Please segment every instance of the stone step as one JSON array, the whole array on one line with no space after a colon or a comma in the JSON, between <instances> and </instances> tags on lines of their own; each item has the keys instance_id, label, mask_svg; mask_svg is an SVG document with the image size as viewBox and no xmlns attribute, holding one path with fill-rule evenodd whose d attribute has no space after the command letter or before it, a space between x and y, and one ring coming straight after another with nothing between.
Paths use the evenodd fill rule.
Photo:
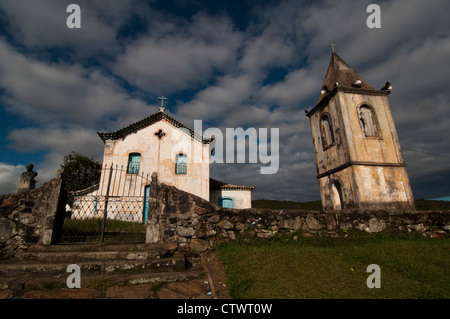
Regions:
<instances>
[{"instance_id":1,"label":"stone step","mask_svg":"<svg viewBox=\"0 0 450 319\"><path fill-rule=\"evenodd\" d=\"M75 263L85 261L99 261L122 260L147 260L164 258L173 256L176 252L177 248L176 244L97 244L58 245L47 246L37 245L33 245L25 252L16 253L14 260L19 262L26 261L58 262Z\"/></svg>"},{"instance_id":2,"label":"stone step","mask_svg":"<svg viewBox=\"0 0 450 319\"><path fill-rule=\"evenodd\" d=\"M83 261L91 261L95 260L99 261L120 260L147 260L164 258L173 255L171 251L161 250L137 251L114 251L69 251L65 252L57 251L31 251L17 253L14 260L22 261L29 260L38 261L61 262L75 263Z\"/></svg>"},{"instance_id":3,"label":"stone step","mask_svg":"<svg viewBox=\"0 0 450 319\"><path fill-rule=\"evenodd\" d=\"M27 252L74 252L116 251L126 251L130 252L141 251L168 251L173 252L177 250L177 244L175 243L154 244L136 243L110 244L104 243L88 243L84 244L71 244L51 245L47 246L41 245L32 245L28 248Z\"/></svg>"},{"instance_id":4,"label":"stone step","mask_svg":"<svg viewBox=\"0 0 450 319\"><path fill-rule=\"evenodd\" d=\"M69 273L66 272L68 264L76 264L80 266L81 272L104 272L102 273L143 271L150 272L157 272L173 270L184 270L186 267L186 261L184 255L176 254L168 258L156 258L148 260L102 260L80 261L76 259L64 262L43 262L39 260L31 260L17 261L19 260L4 261L0 263L0 277L13 277L30 274L57 275L65 276Z\"/></svg>"},{"instance_id":5,"label":"stone step","mask_svg":"<svg viewBox=\"0 0 450 319\"><path fill-rule=\"evenodd\" d=\"M81 288L88 288L101 289L116 285L133 285L153 283L161 283L180 282L203 278L205 274L203 267L199 266L182 271L171 271L147 273L143 272L135 273L111 273L107 274L103 273L98 274L94 273L87 273L81 272ZM63 275L54 276L50 275L44 276L37 276L29 275L20 277L0 278L0 289L11 289L15 291L38 289L50 289L67 288L67 278L71 274L67 273Z\"/></svg>"}]
</instances>

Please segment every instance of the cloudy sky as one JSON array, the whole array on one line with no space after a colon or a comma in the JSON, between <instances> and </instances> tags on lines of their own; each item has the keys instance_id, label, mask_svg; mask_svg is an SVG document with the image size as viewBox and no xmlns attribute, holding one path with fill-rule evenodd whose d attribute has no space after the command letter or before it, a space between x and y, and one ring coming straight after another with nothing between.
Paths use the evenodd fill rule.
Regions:
<instances>
[{"instance_id":1,"label":"cloudy sky","mask_svg":"<svg viewBox=\"0 0 450 319\"><path fill-rule=\"evenodd\" d=\"M168 96L167 113L193 129L193 120L202 119L204 128L279 128L279 171L272 175L259 175L260 164L212 164L210 176L231 183L256 186L252 199L274 199L300 201L320 199L309 122L303 110L314 107L331 55L330 42L335 43L337 53L375 88L381 88L387 80L394 85L389 99L415 198L436 198L450 195L450 61L450 4L449 0L341 1L189 1L13 0L1 0L0 7L0 193L15 192L20 174L28 163L34 163L40 185L53 177L64 156L72 151L79 152L101 162L104 146L96 131L114 131L158 111L157 96ZM66 8L72 2L81 7L81 29L68 29ZM365 10L373 2L381 7L381 29L369 29L365 23L369 15Z\"/></svg>"}]
</instances>

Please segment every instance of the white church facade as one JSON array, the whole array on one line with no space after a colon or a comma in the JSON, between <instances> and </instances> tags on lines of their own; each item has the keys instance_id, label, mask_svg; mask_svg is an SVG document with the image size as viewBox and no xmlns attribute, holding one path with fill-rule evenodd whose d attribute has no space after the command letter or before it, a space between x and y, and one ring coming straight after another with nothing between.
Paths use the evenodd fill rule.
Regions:
<instances>
[{"instance_id":1,"label":"white church facade","mask_svg":"<svg viewBox=\"0 0 450 319\"><path fill-rule=\"evenodd\" d=\"M70 209L72 219L103 219L107 210L109 219L131 222L146 223L149 216L149 200L151 177L156 172L158 182L175 187L183 191L193 194L224 208L241 209L251 208L251 193L254 187L229 184L210 178L210 144L211 140L205 139L167 114L162 106L159 111L137 122L131 124L115 132L97 132L105 145L100 182L86 189L74 192L74 200Z\"/></svg>"},{"instance_id":2,"label":"white church facade","mask_svg":"<svg viewBox=\"0 0 450 319\"><path fill-rule=\"evenodd\" d=\"M251 192L254 187L229 184L210 179L210 140L204 138L167 114L162 106L158 112L115 132L97 132L105 145L103 160L103 166L117 165L126 171L126 178L112 186L118 189L124 186L123 183L129 183L133 181L133 175L145 173L150 175L156 172L158 176L158 181L167 185L174 186L181 190L191 193L222 207L240 209L251 208ZM142 180L141 184L134 187L141 188L148 186L146 181ZM102 176L101 183L106 183L107 179ZM100 189L106 189L105 185L100 185ZM110 193L118 193L113 188Z\"/></svg>"}]
</instances>

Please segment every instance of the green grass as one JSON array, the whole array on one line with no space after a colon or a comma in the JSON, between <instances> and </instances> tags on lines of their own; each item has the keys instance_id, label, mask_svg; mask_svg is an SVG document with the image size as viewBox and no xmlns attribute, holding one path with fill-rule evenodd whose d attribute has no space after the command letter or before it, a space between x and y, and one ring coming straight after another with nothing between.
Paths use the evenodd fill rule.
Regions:
<instances>
[{"instance_id":1,"label":"green grass","mask_svg":"<svg viewBox=\"0 0 450 319\"><path fill-rule=\"evenodd\" d=\"M41 285L42 288L45 289L50 290L54 290L66 288L66 287L63 283L54 281L46 281L48 282L43 282Z\"/></svg>"},{"instance_id":2,"label":"green grass","mask_svg":"<svg viewBox=\"0 0 450 319\"><path fill-rule=\"evenodd\" d=\"M88 220L71 219L67 218L64 223L63 230L66 231L82 233L85 232L97 232L101 231L103 220L101 219L86 219ZM118 220L110 220L112 219L106 221L106 229L109 231L145 231L146 225L141 223L120 221Z\"/></svg>"},{"instance_id":3,"label":"green grass","mask_svg":"<svg viewBox=\"0 0 450 319\"><path fill-rule=\"evenodd\" d=\"M102 227L103 219L92 219L82 220L66 218L61 233L62 241L75 242L94 242L99 241ZM105 235L104 242L133 240L140 241L145 240L146 224L108 219L105 226Z\"/></svg>"},{"instance_id":4,"label":"green grass","mask_svg":"<svg viewBox=\"0 0 450 319\"><path fill-rule=\"evenodd\" d=\"M349 299L360 298L387 298L391 299L412 298L450 298L450 238L438 239L401 235L392 235L381 233L374 235L363 235L359 233L350 238L330 238L326 237L306 238L299 236L297 241L290 236L282 236L270 239L259 239L246 242L241 239L232 242L219 244L216 251L225 268L230 295L234 298L341 298ZM365 281L372 274L365 272L369 264L378 264L381 269L381 288L368 289Z\"/></svg>"},{"instance_id":5,"label":"green grass","mask_svg":"<svg viewBox=\"0 0 450 319\"><path fill-rule=\"evenodd\" d=\"M98 279L90 282L89 287L100 290L105 290L108 288L113 286L114 284L113 282L105 278L100 278Z\"/></svg>"}]
</instances>

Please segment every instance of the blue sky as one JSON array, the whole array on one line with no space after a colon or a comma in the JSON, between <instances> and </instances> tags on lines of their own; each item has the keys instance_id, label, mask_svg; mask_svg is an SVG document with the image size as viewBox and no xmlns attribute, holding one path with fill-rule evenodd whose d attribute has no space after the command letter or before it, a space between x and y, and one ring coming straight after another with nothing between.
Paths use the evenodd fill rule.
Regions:
<instances>
[{"instance_id":1,"label":"blue sky","mask_svg":"<svg viewBox=\"0 0 450 319\"><path fill-rule=\"evenodd\" d=\"M102 162L103 144L95 132L116 130L158 111L157 97L163 95L169 98L167 112L192 129L194 119L203 119L204 126L272 128L280 128L280 170L274 175L259 175L260 164L213 164L210 176L230 183L257 186L252 198L304 201L320 199L309 123L303 111L314 106L331 56L329 42L334 42L339 55L374 87L381 88L387 80L395 87L389 99L415 198L438 198L450 195L450 94L448 89L450 44L449 2L444 0L375 1L171 1L1 0L0 8L0 194L15 191L20 174L28 163L34 163L40 185L52 178L66 154L76 151ZM376 2L381 8L381 29L368 29L366 6ZM81 29L68 29L66 8L72 2L81 7Z\"/></svg>"}]
</instances>

